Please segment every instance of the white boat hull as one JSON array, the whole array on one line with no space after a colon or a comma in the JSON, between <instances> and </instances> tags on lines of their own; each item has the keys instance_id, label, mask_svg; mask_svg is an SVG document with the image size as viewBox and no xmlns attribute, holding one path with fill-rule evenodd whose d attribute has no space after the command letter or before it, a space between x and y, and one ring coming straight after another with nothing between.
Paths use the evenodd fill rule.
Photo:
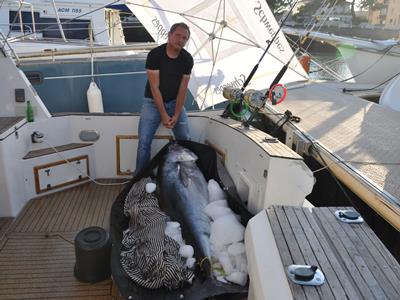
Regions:
<instances>
[{"instance_id":1,"label":"white boat hull","mask_svg":"<svg viewBox=\"0 0 400 300\"><path fill-rule=\"evenodd\" d=\"M374 52L361 49L350 49L349 47L339 46L338 48L345 61L349 68L356 83L374 84L378 84L388 80L400 72L400 46L395 46L386 54L383 52Z\"/></svg>"}]
</instances>

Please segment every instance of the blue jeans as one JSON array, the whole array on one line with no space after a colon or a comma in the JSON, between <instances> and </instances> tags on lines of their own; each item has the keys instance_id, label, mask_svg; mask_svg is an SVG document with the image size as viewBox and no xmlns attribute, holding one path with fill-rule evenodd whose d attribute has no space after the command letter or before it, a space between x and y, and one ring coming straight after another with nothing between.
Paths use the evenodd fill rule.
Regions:
<instances>
[{"instance_id":1,"label":"blue jeans","mask_svg":"<svg viewBox=\"0 0 400 300\"><path fill-rule=\"evenodd\" d=\"M161 117L158 109L153 100L154 99L145 98L143 104L141 112L138 131L139 135L139 140L136 161L136 168L134 175L138 174L138 173L150 159L151 151L151 146L153 138L161 122ZM188 119L184 106L180 115L173 129L172 129L176 140L189 140L190 138L189 134ZM174 100L169 102L165 102L164 104L166 111L171 118L175 112L176 101Z\"/></svg>"}]
</instances>

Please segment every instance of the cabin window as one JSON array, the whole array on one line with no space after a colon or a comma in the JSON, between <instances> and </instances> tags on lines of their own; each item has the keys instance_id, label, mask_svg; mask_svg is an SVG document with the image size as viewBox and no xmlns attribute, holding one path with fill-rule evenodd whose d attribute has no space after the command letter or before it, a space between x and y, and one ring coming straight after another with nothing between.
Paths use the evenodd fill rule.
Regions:
<instances>
[{"instance_id":1,"label":"cabin window","mask_svg":"<svg viewBox=\"0 0 400 300\"><path fill-rule=\"evenodd\" d=\"M89 38L89 25L90 21L78 19L74 20L68 19L60 19L66 39L84 40ZM57 20L56 18L41 18L39 12L35 12L34 17L36 32L41 32L44 39L45 38L60 38L62 37L58 27ZM23 30L26 34L27 33L33 32L33 22L31 12L22 12ZM12 31L20 31L20 25L19 16L17 11L10 11L9 15L10 29Z\"/></svg>"},{"instance_id":2,"label":"cabin window","mask_svg":"<svg viewBox=\"0 0 400 300\"><path fill-rule=\"evenodd\" d=\"M43 76L41 72L30 71L26 71L25 74L27 78L33 86L34 85L38 85L43 83Z\"/></svg>"},{"instance_id":3,"label":"cabin window","mask_svg":"<svg viewBox=\"0 0 400 300\"><path fill-rule=\"evenodd\" d=\"M33 24L32 15L30 11L24 11L22 12L21 13L22 17L23 29L24 32L33 32ZM19 16L17 11L10 11L9 14L9 18L10 30L13 31L21 31L20 26L20 21ZM34 19L36 24L38 23L36 22L40 19L40 15L39 12L34 12Z\"/></svg>"},{"instance_id":4,"label":"cabin window","mask_svg":"<svg viewBox=\"0 0 400 300\"><path fill-rule=\"evenodd\" d=\"M75 19L77 20L60 19L66 39L72 39L83 40L89 38L89 20L85 20ZM58 27L56 18L40 18L40 27L42 31L44 38L61 38L61 34Z\"/></svg>"}]
</instances>

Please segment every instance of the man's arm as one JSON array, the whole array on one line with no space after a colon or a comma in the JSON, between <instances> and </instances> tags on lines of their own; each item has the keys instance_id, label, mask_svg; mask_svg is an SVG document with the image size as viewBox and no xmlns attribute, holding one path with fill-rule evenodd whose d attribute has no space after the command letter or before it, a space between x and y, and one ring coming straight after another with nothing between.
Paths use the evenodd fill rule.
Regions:
<instances>
[{"instance_id":1,"label":"man's arm","mask_svg":"<svg viewBox=\"0 0 400 300\"><path fill-rule=\"evenodd\" d=\"M171 120L172 126L173 127L177 121L184 105L189 82L190 78L190 74L184 74L182 77L181 81L177 95L176 102L175 111L174 115Z\"/></svg>"},{"instance_id":2,"label":"man's arm","mask_svg":"<svg viewBox=\"0 0 400 300\"><path fill-rule=\"evenodd\" d=\"M171 119L167 113L164 106L162 95L159 88L160 81L159 74L159 70L153 70L147 69L147 73L151 91L155 104L160 112L161 118L163 125L167 128L172 128L173 124L171 123Z\"/></svg>"}]
</instances>

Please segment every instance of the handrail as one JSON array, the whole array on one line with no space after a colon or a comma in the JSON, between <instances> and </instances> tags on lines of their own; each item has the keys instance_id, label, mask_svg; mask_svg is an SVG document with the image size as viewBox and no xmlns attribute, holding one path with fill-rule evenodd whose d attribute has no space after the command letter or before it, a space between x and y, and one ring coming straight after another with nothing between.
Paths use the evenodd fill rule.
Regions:
<instances>
[{"instance_id":1,"label":"handrail","mask_svg":"<svg viewBox=\"0 0 400 300\"><path fill-rule=\"evenodd\" d=\"M52 0L52 3L56 17L58 26L62 37L65 42L67 42L67 40L65 36L64 32L60 19L57 9L56 4L54 0Z\"/></svg>"},{"instance_id":2,"label":"handrail","mask_svg":"<svg viewBox=\"0 0 400 300\"><path fill-rule=\"evenodd\" d=\"M40 52L21 53L19 57L21 60L26 59L45 57L51 57L72 55L94 53L100 53L122 51L131 51L150 50L154 48L159 45L156 43L135 43L137 44L122 46L98 46L91 49L87 44L87 48L80 48L60 50L61 49L51 49Z\"/></svg>"},{"instance_id":3,"label":"handrail","mask_svg":"<svg viewBox=\"0 0 400 300\"><path fill-rule=\"evenodd\" d=\"M25 35L24 34L24 26L25 26L29 27L23 23L22 12L22 8L25 4L26 5L30 7L32 22L32 26L31 33L34 34L35 39L36 37L36 25L34 13L34 8L32 3L26 2L22 0L18 0L19 6L18 10L19 22L21 34ZM14 24L9 24L12 25Z\"/></svg>"},{"instance_id":4,"label":"handrail","mask_svg":"<svg viewBox=\"0 0 400 300\"><path fill-rule=\"evenodd\" d=\"M18 56L11 45L10 44L8 40L0 30L0 41L2 42L0 46L0 48L2 51L4 55L4 56L8 56L8 52L11 52L13 57L18 65L20 64L20 60ZM8 47L8 51L5 50L6 46Z\"/></svg>"}]
</instances>

